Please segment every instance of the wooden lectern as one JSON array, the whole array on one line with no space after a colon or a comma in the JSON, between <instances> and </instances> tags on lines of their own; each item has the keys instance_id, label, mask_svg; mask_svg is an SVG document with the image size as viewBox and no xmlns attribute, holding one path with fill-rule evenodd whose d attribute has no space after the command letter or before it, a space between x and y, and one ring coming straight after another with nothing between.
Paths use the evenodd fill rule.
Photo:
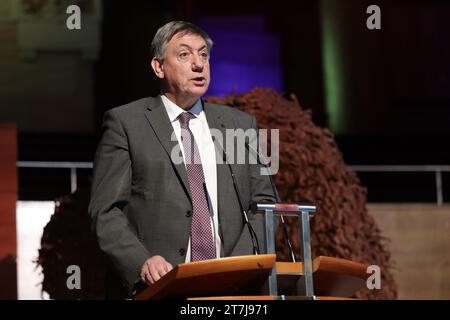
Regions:
<instances>
[{"instance_id":1,"label":"wooden lectern","mask_svg":"<svg viewBox=\"0 0 450 320\"><path fill-rule=\"evenodd\" d=\"M177 266L157 282L134 297L135 300L163 299L222 300L263 300L296 299L305 297L297 295L297 287L303 275L303 263L276 262L274 254L240 256L181 264ZM315 292L314 299L344 299L353 296L355 292L365 286L367 276L366 265L342 259L320 256L313 260L313 277ZM275 296L264 294L265 283L273 268L275 268L279 286L279 296Z\"/></svg>"},{"instance_id":2,"label":"wooden lectern","mask_svg":"<svg viewBox=\"0 0 450 320\"><path fill-rule=\"evenodd\" d=\"M242 300L323 299L346 299L352 296L366 284L367 272L366 265L343 259L321 256L313 259L311 254L309 220L316 209L314 205L308 204L303 205L293 204L268 204L255 204L253 212L265 215L266 244L266 251L270 254L232 257L180 264L154 284L135 296L135 300L160 299L202 299L215 300L219 299ZM276 262L274 235L274 218L282 215L299 216L301 225L300 236L303 258L302 262Z\"/></svg>"},{"instance_id":3,"label":"wooden lectern","mask_svg":"<svg viewBox=\"0 0 450 320\"><path fill-rule=\"evenodd\" d=\"M272 269L275 263L275 255L252 255L200 261L189 263L181 264L177 266L153 285L149 287L135 297L136 300L159 299L171 298L174 299L184 299L193 297L197 297L251 294L255 295L260 294L262 285L266 280Z\"/></svg>"}]
</instances>

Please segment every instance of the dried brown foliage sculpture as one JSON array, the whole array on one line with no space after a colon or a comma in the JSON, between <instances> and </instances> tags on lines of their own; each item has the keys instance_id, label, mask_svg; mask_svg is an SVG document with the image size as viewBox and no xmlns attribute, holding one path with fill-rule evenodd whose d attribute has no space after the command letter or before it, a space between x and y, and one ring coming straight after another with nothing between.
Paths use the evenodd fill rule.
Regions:
<instances>
[{"instance_id":1,"label":"dried brown foliage sculpture","mask_svg":"<svg viewBox=\"0 0 450 320\"><path fill-rule=\"evenodd\" d=\"M296 203L305 202L314 203L317 207L317 212L311 223L313 257L321 255L347 259L380 267L382 278L380 290L361 290L356 297L375 299L396 299L396 285L390 270L390 254L385 245L385 240L371 215L366 210L366 189L361 186L357 175L347 167L330 131L315 125L312 120L310 111L303 110L293 95L289 101L271 89L256 88L249 92L239 95L230 95L224 98L209 98L208 102L234 106L257 117L259 127L263 129L279 129L280 149L279 172L273 177L283 201ZM288 233L298 258L300 258L298 224L297 218L287 218ZM277 233L277 245L278 259L288 261L290 256L284 235L280 227Z\"/></svg>"},{"instance_id":2,"label":"dried brown foliage sculpture","mask_svg":"<svg viewBox=\"0 0 450 320\"><path fill-rule=\"evenodd\" d=\"M105 260L90 229L90 221L87 211L89 199L89 190L83 189L69 196L64 196L56 199L56 209L49 223L45 226L41 242L41 246L37 263L42 266L44 277L42 285L42 290L47 292L52 299L104 299L105 275ZM80 289L73 288L75 271L71 271L70 266L78 266L80 271Z\"/></svg>"}]
</instances>

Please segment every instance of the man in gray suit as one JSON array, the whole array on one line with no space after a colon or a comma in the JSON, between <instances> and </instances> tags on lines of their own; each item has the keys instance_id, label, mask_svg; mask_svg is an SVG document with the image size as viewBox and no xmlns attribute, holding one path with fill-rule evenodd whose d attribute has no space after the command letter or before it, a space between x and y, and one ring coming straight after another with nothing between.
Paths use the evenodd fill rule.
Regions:
<instances>
[{"instance_id":1,"label":"man in gray suit","mask_svg":"<svg viewBox=\"0 0 450 320\"><path fill-rule=\"evenodd\" d=\"M214 141L211 131L216 130L226 136L225 130L240 129L246 130L257 129L255 118L234 108L205 103L201 99L207 90L210 82L209 56L213 40L202 30L189 22L173 21L161 27L157 32L152 43L153 56L151 66L156 76L161 80L162 94L155 98L144 98L110 110L104 114L103 134L95 156L92 190L89 212L100 247L106 254L124 290L123 298L135 293L140 284L152 285L179 263L238 255L252 254L255 247L255 236L261 244L264 240L262 217L249 212L252 202L275 201L274 190L268 175L261 175L259 164L249 163L238 164L228 158L223 148L227 144ZM245 222L246 215L256 234L251 236ZM182 161L176 161L176 154L183 156Z\"/></svg>"}]
</instances>

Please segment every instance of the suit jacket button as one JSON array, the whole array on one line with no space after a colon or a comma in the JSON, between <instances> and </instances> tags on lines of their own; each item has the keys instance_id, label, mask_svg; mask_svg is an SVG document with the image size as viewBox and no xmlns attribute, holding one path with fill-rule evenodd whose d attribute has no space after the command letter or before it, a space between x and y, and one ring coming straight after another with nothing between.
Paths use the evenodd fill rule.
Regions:
<instances>
[{"instance_id":1,"label":"suit jacket button","mask_svg":"<svg viewBox=\"0 0 450 320\"><path fill-rule=\"evenodd\" d=\"M192 212L193 211L189 210L187 211L185 216L188 217L188 218L192 216Z\"/></svg>"},{"instance_id":2,"label":"suit jacket button","mask_svg":"<svg viewBox=\"0 0 450 320\"><path fill-rule=\"evenodd\" d=\"M180 248L179 251L180 256L184 256L185 254L186 253L184 248Z\"/></svg>"}]
</instances>

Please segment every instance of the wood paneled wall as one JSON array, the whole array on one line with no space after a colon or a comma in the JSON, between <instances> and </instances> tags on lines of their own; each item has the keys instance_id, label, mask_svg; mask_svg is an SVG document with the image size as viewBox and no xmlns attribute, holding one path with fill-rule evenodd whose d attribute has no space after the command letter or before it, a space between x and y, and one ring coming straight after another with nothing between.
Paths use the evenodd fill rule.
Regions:
<instances>
[{"instance_id":1,"label":"wood paneled wall","mask_svg":"<svg viewBox=\"0 0 450 320\"><path fill-rule=\"evenodd\" d=\"M17 130L15 124L0 124L0 299L17 299L17 274L16 261L17 255L16 246L16 205L18 188L17 169Z\"/></svg>"},{"instance_id":2,"label":"wood paneled wall","mask_svg":"<svg viewBox=\"0 0 450 320\"><path fill-rule=\"evenodd\" d=\"M450 207L449 203L439 207L434 204L404 204L369 204L368 208L381 230L383 235L390 239L389 247L394 264L392 272L398 286L398 299L450 299Z\"/></svg>"}]
</instances>

